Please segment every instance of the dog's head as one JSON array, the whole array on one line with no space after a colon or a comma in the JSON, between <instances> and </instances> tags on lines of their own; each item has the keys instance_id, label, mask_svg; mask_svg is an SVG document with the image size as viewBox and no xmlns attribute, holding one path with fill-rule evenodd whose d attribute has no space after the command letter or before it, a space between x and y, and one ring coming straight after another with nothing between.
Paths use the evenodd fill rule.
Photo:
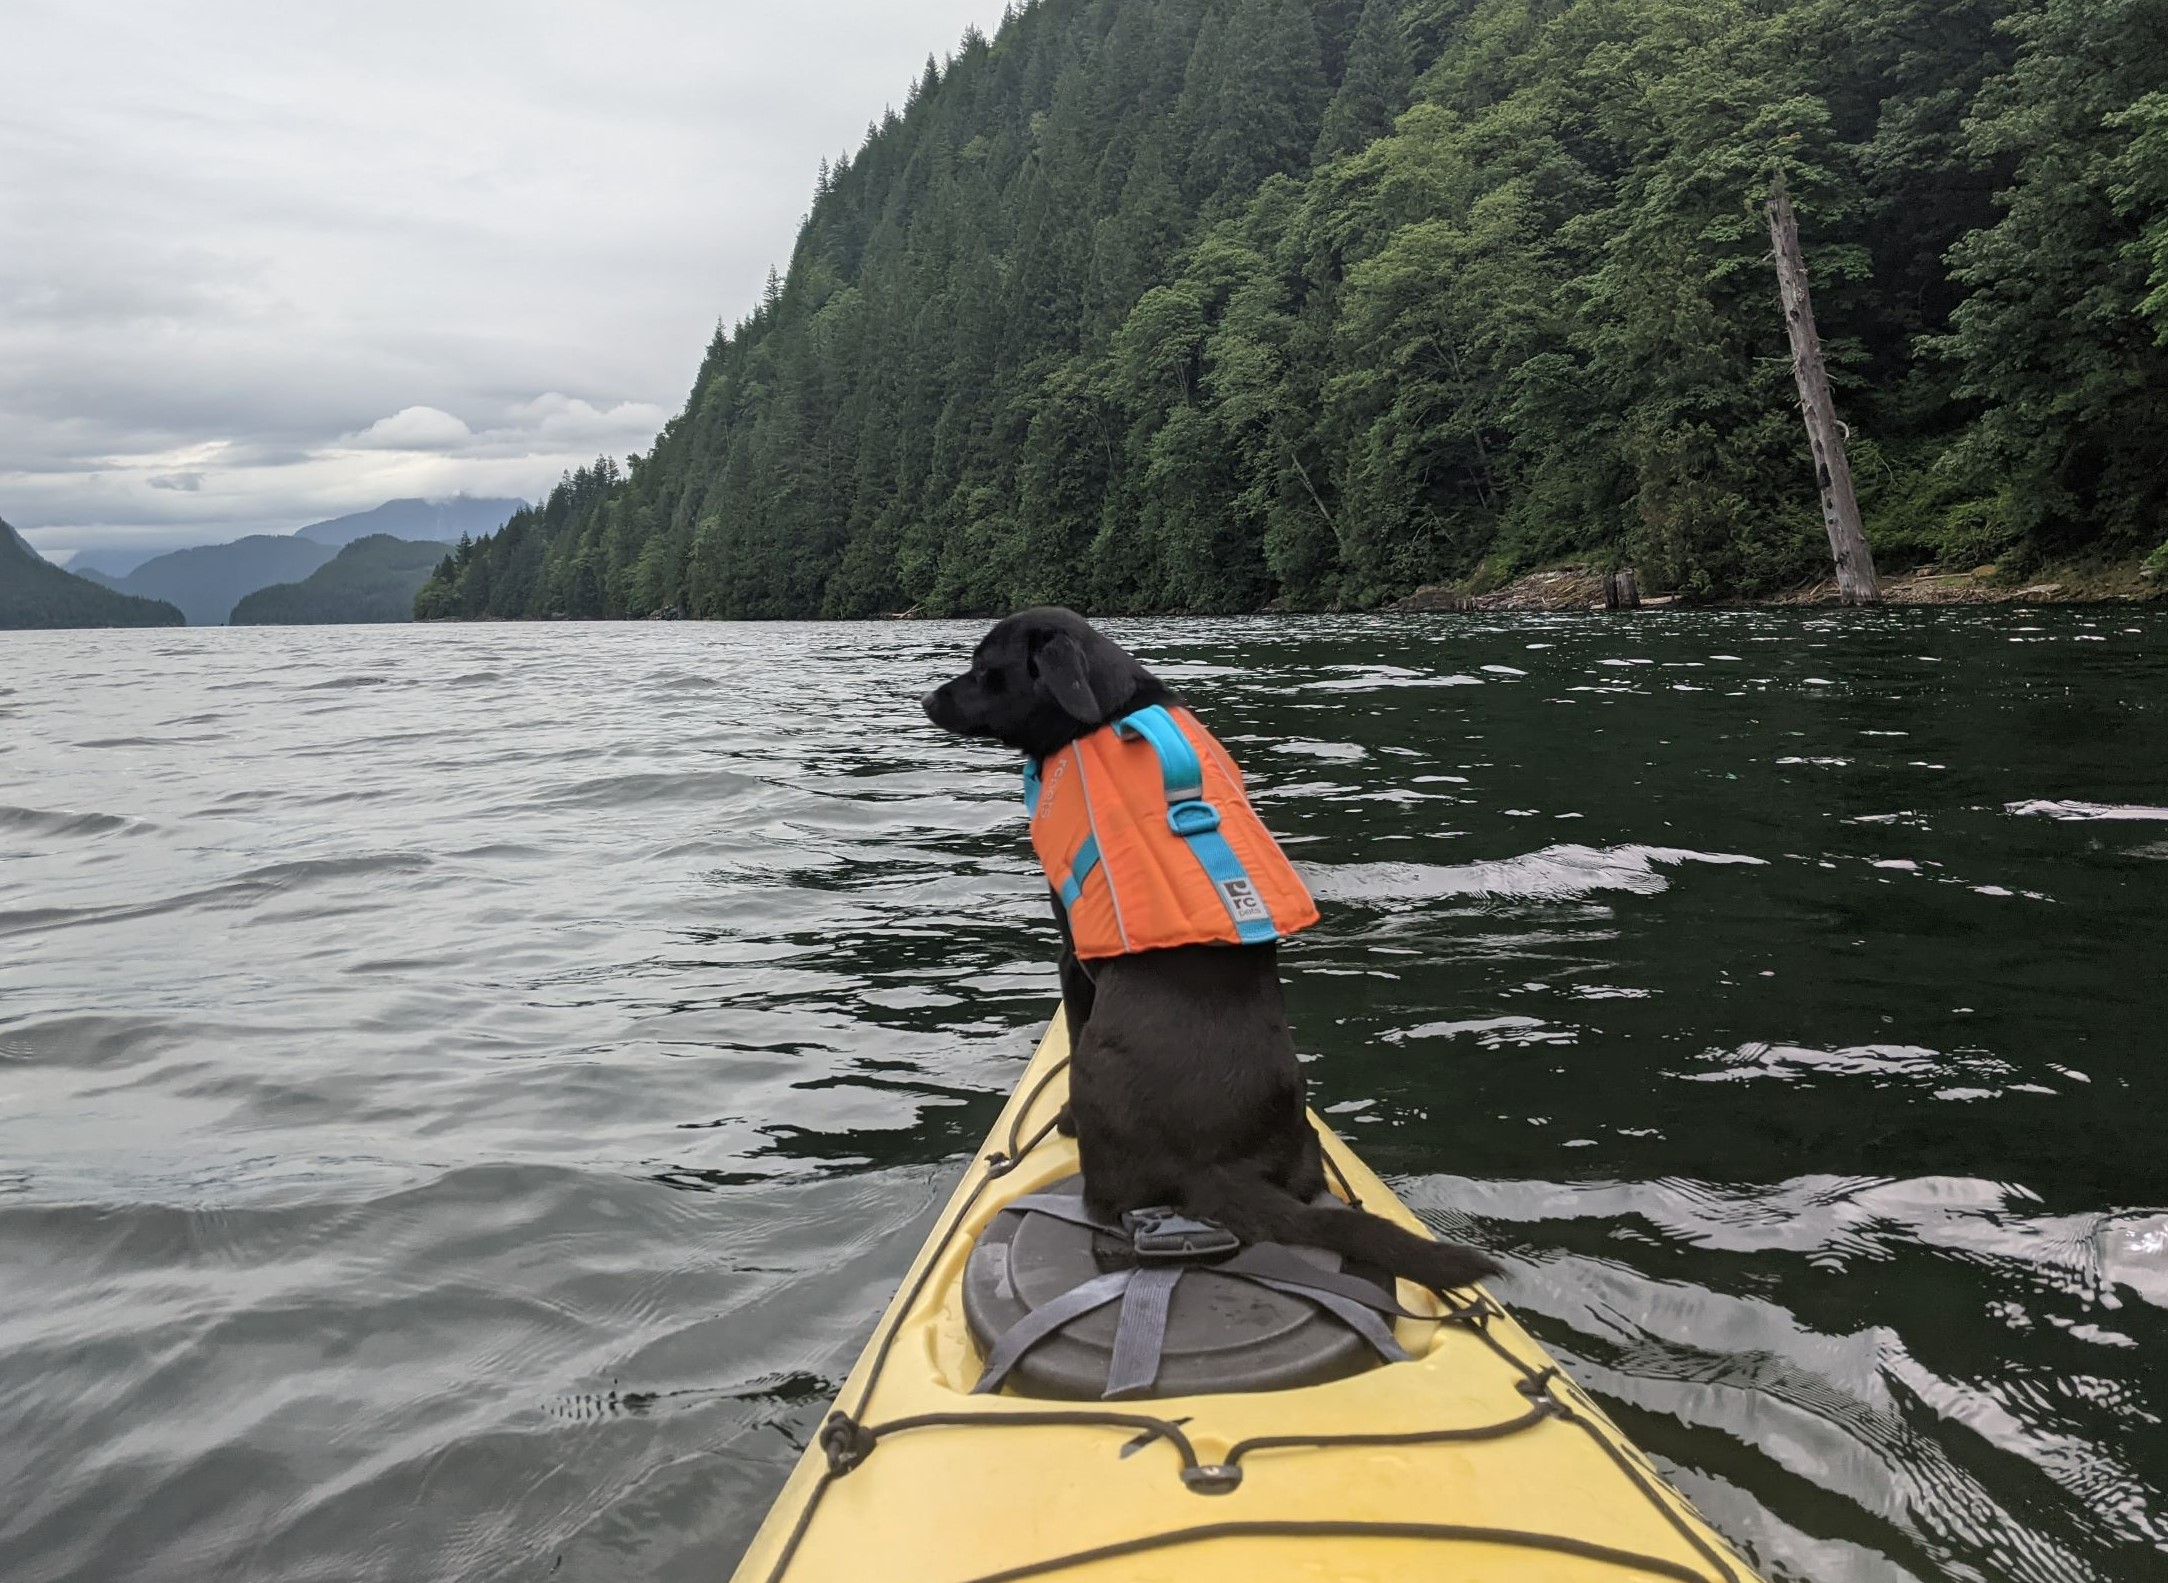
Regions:
<instances>
[{"instance_id":1,"label":"dog's head","mask_svg":"<svg viewBox=\"0 0 2168 1583\"><path fill-rule=\"evenodd\" d=\"M1172 700L1174 695L1132 656L1068 609L1050 607L1027 610L1002 620L978 644L968 671L924 696L923 708L933 724L962 735L991 738L1039 760L1138 707Z\"/></svg>"}]
</instances>

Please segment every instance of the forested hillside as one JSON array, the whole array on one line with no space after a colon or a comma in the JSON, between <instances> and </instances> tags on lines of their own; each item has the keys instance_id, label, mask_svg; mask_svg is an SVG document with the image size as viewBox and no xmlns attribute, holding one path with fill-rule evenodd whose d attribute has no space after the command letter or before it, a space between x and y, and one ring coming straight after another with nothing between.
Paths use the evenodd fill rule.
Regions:
<instances>
[{"instance_id":1,"label":"forested hillside","mask_svg":"<svg viewBox=\"0 0 2168 1583\"><path fill-rule=\"evenodd\" d=\"M105 587L141 598L166 601L181 611L190 625L224 626L238 601L257 589L306 577L336 553L328 546L285 535L253 535L227 543L186 548L153 557L123 576L112 577L91 569L80 575Z\"/></svg>"},{"instance_id":2,"label":"forested hillside","mask_svg":"<svg viewBox=\"0 0 2168 1583\"><path fill-rule=\"evenodd\" d=\"M1050 600L1102 611L1370 605L1423 582L1500 574L1571 553L1634 561L1647 583L1702 595L1773 590L1826 562L1760 204L1775 171L1794 194L1872 541L1886 565L2145 553L2168 529L2168 2L2135 0L1038 0L936 66L853 155L824 170L789 266L755 313L711 343L687 407L644 458L599 461L445 565L417 599L421 616L828 615L979 611Z\"/></svg>"},{"instance_id":3,"label":"forested hillside","mask_svg":"<svg viewBox=\"0 0 2168 1583\"><path fill-rule=\"evenodd\" d=\"M185 622L181 612L168 603L121 594L73 575L45 561L4 521L0 521L0 630L66 628L179 626Z\"/></svg>"},{"instance_id":4,"label":"forested hillside","mask_svg":"<svg viewBox=\"0 0 2168 1583\"><path fill-rule=\"evenodd\" d=\"M440 542L402 540L385 533L354 539L301 581L258 589L237 602L230 617L230 625L399 623L412 621L416 593L445 556L448 546Z\"/></svg>"}]
</instances>

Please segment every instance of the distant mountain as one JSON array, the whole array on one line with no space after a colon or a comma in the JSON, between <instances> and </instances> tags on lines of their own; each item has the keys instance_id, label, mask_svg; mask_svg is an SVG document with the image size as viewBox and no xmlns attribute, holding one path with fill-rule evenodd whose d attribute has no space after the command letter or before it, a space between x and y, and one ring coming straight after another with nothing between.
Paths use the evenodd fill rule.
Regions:
<instances>
[{"instance_id":1,"label":"distant mountain","mask_svg":"<svg viewBox=\"0 0 2168 1583\"><path fill-rule=\"evenodd\" d=\"M0 629L182 626L183 614L171 605L115 593L45 562L8 524L0 520Z\"/></svg>"},{"instance_id":2,"label":"distant mountain","mask_svg":"<svg viewBox=\"0 0 2168 1583\"><path fill-rule=\"evenodd\" d=\"M66 563L65 569L73 575L109 582L123 578L143 564L163 552L155 548L105 548L79 551Z\"/></svg>"},{"instance_id":3,"label":"distant mountain","mask_svg":"<svg viewBox=\"0 0 2168 1583\"><path fill-rule=\"evenodd\" d=\"M86 578L122 593L167 601L180 608L190 625L208 626L225 625L236 602L258 589L303 579L330 560L335 552L331 546L293 536L255 535L228 543L184 549L157 556L120 578L89 571Z\"/></svg>"},{"instance_id":4,"label":"distant mountain","mask_svg":"<svg viewBox=\"0 0 2168 1583\"><path fill-rule=\"evenodd\" d=\"M366 511L305 526L297 530L296 537L337 548L371 535L387 535L401 540L454 543L462 536L495 533L513 513L527 509L528 503L519 499L489 499L460 496L445 500L396 499Z\"/></svg>"},{"instance_id":5,"label":"distant mountain","mask_svg":"<svg viewBox=\"0 0 2168 1583\"><path fill-rule=\"evenodd\" d=\"M464 536L492 533L528 504L520 499L457 496L446 500L396 499L363 512L311 524L290 535L253 535L226 543L194 546L164 553L97 548L78 552L66 569L71 577L120 594L170 603L193 625L226 625L239 601L260 589L297 586L331 561L340 548L369 537L388 537L396 541L449 545ZM410 611L393 616L327 616L295 619L350 620L410 619Z\"/></svg>"},{"instance_id":6,"label":"distant mountain","mask_svg":"<svg viewBox=\"0 0 2168 1583\"><path fill-rule=\"evenodd\" d=\"M452 547L447 543L402 540L379 533L353 541L303 581L260 589L240 601L230 616L231 625L392 623L412 621L415 594Z\"/></svg>"}]
</instances>

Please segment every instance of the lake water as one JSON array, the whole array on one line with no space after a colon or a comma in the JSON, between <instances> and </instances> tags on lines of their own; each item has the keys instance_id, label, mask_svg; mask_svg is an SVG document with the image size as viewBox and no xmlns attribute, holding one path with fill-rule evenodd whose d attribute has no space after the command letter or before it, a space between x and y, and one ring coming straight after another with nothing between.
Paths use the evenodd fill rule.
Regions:
<instances>
[{"instance_id":1,"label":"lake water","mask_svg":"<svg viewBox=\"0 0 2168 1583\"><path fill-rule=\"evenodd\" d=\"M717 1579L736 1558L1029 1051L1054 996L1051 931L1025 845L1012 762L934 733L914 703L976 637L967 624L753 627L664 625L9 633L0 651L0 1579L47 1580ZM1772 1577L1829 1583L2162 1578L2168 1561L2168 614L2064 609L1120 623L1114 629L1185 690L1240 758L1326 913L1284 960L1317 1104L1437 1227L1495 1250L1510 1272L1495 1290Z\"/></svg>"}]
</instances>

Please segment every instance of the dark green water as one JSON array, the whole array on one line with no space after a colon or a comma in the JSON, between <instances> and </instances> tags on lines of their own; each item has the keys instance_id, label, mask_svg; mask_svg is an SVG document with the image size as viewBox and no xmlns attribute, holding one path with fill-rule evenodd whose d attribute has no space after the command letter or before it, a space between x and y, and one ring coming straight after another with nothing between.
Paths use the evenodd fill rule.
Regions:
<instances>
[{"instance_id":1,"label":"dark green water","mask_svg":"<svg viewBox=\"0 0 2168 1583\"><path fill-rule=\"evenodd\" d=\"M1006 761L926 728L911 700L961 660L973 627L894 626L221 630L0 637L0 1578L51 1579L714 1579L733 1562L1028 1051L1053 995L1048 933ZM1318 1104L1438 1227L1497 1250L1511 1272L1496 1290L1772 1577L1842 1583L2168 1576L2168 1071L2168 622L2158 613L2056 610L1115 624L1232 746L1326 911L1285 962Z\"/></svg>"}]
</instances>

